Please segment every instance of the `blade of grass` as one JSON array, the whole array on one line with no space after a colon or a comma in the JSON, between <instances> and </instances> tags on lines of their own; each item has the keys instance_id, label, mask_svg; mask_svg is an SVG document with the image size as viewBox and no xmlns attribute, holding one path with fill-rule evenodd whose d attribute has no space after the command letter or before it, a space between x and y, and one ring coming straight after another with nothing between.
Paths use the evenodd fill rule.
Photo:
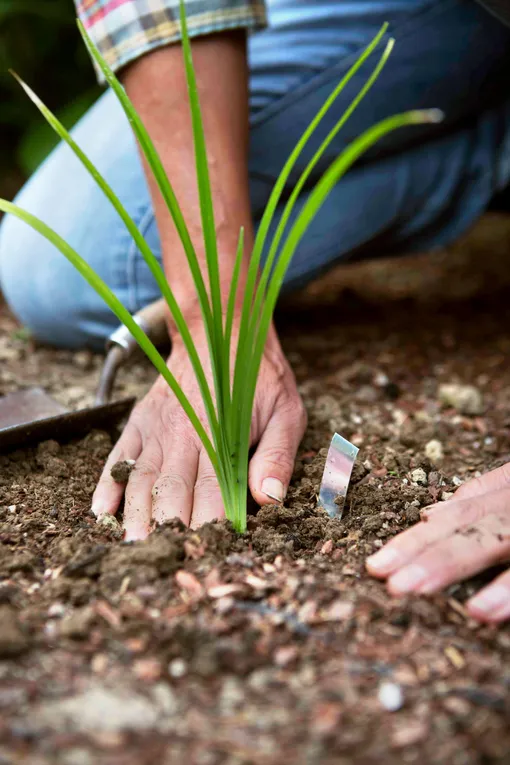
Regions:
<instances>
[{"instance_id":1,"label":"blade of grass","mask_svg":"<svg viewBox=\"0 0 510 765\"><path fill-rule=\"evenodd\" d=\"M39 219L6 200L0 199L0 210L16 217L28 224L56 247L72 264L76 269L102 298L117 317L128 329L146 354L157 370L164 378L184 410L202 443L213 465L214 469L218 470L218 463L217 456L211 441L187 397L183 391L161 355L147 336L113 292L77 252L54 231Z\"/></svg>"},{"instance_id":2,"label":"blade of grass","mask_svg":"<svg viewBox=\"0 0 510 765\"><path fill-rule=\"evenodd\" d=\"M228 408L230 400L230 381L223 364L224 355L223 316L220 282L220 272L213 204L206 146L203 124L186 17L184 2L180 0L180 13L182 46L191 116L194 150L206 263L209 280L214 341L210 347L210 355L217 406L218 418L223 423L228 417ZM230 470L231 463L229 457L230 449L226 436L226 431L223 426L220 433L223 435L221 457Z\"/></svg>"},{"instance_id":3,"label":"blade of grass","mask_svg":"<svg viewBox=\"0 0 510 765\"><path fill-rule=\"evenodd\" d=\"M305 146L342 91L375 49L386 32L388 27L386 22L374 38L364 50L336 87L307 127L285 164L276 181L259 225L249 265L241 314L239 337L247 337L247 330L250 320L259 266L267 235L280 199L291 173ZM239 377L243 375L247 367L245 355L249 352L249 347L246 343L243 348L240 344L236 360L234 379L234 389L239 390L242 386Z\"/></svg>"},{"instance_id":4,"label":"blade of grass","mask_svg":"<svg viewBox=\"0 0 510 765\"><path fill-rule=\"evenodd\" d=\"M244 254L244 228L242 227L240 231L234 266L232 274L225 320L223 365L225 370L225 375L229 383L225 388L228 393L228 397L226 409L227 409L231 399L230 394L230 362L232 334L236 299L242 262Z\"/></svg>"},{"instance_id":5,"label":"blade of grass","mask_svg":"<svg viewBox=\"0 0 510 765\"><path fill-rule=\"evenodd\" d=\"M239 444L236 440L237 433L235 426L236 418L232 403L232 396L230 388L230 356L232 352L232 335L236 301L238 290L241 267L244 255L244 229L241 227L234 267L230 286L225 323L224 359L226 380L228 380L228 399L225 403L224 425L228 447L228 452L233 480L232 484L234 493L232 501L232 522L234 526L240 533L244 533L246 529L246 516L248 473L248 464L244 465L239 459L240 455Z\"/></svg>"},{"instance_id":6,"label":"blade of grass","mask_svg":"<svg viewBox=\"0 0 510 765\"><path fill-rule=\"evenodd\" d=\"M211 189L206 145L197 86L187 25L184 1L180 0L180 13L182 45L191 115L196 168L204 243L209 281L214 327L216 331L218 350L222 350L223 336L223 327L219 264L213 204ZM217 372L222 372L220 367Z\"/></svg>"},{"instance_id":7,"label":"blade of grass","mask_svg":"<svg viewBox=\"0 0 510 765\"><path fill-rule=\"evenodd\" d=\"M267 259L257 287L252 313L252 320L256 325L261 305L264 298L266 288L281 239L298 197L311 174L338 133L377 80L389 57L394 45L394 39L390 38L374 70L358 94L353 100L340 119L326 137L302 173L286 204L271 244Z\"/></svg>"},{"instance_id":8,"label":"blade of grass","mask_svg":"<svg viewBox=\"0 0 510 765\"><path fill-rule=\"evenodd\" d=\"M136 225L110 186L77 144L69 133L56 117L45 105L34 92L16 73L12 72L14 77L50 125L64 142L68 145L108 199L122 220L141 253L156 281L160 290L168 305L191 361L199 386L208 418L211 431L215 440L218 434L218 422L211 394L206 379L203 367L187 325L179 306L167 281L163 269Z\"/></svg>"},{"instance_id":9,"label":"blade of grass","mask_svg":"<svg viewBox=\"0 0 510 765\"><path fill-rule=\"evenodd\" d=\"M390 54L394 44L394 40L390 38L376 66L367 81L321 144L303 171L286 204L271 243L270 249L258 284L256 289L249 320L243 339L243 346L245 350L243 356L247 355L254 345L256 332L267 285L280 242L299 195L313 171L331 143L378 78ZM249 372L249 365L243 357L243 362L239 367L237 376L234 380L233 399L233 409L237 414L240 410L239 403L239 397L243 395L246 384L246 376Z\"/></svg>"},{"instance_id":10,"label":"blade of grass","mask_svg":"<svg viewBox=\"0 0 510 765\"><path fill-rule=\"evenodd\" d=\"M241 400L242 410L239 420L239 433L238 437L243 453L240 459L248 459L249 439L252 412L258 374L271 321L285 274L294 253L310 223L335 185L358 158L385 135L399 128L413 124L436 123L442 119L442 113L437 110L408 111L385 119L368 129L348 146L323 175L309 195L308 199L287 236L272 275L264 304L248 373L246 377L248 386Z\"/></svg>"}]
</instances>

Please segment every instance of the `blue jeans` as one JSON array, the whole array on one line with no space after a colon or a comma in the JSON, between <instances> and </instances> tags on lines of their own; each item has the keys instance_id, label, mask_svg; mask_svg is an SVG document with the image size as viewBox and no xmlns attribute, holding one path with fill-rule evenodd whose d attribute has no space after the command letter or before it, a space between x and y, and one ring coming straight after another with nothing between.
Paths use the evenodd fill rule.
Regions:
<instances>
[{"instance_id":1,"label":"blue jeans","mask_svg":"<svg viewBox=\"0 0 510 765\"><path fill-rule=\"evenodd\" d=\"M396 47L379 81L330 148L324 166L355 136L380 118L412 108L439 107L447 114L444 125L406 129L390 136L350 171L330 195L301 244L288 271L285 286L287 290L302 286L335 264L348 259L428 249L444 245L464 231L484 211L492 196L510 181L510 31L471 0L269 0L270 27L249 39L251 118L250 184L254 222L258 221L281 166L315 112L384 21L389 21ZM158 290L143 260L109 203L65 145L57 148L21 192L16 202L51 225L91 264L132 312L158 297ZM37 337L54 345L99 347L118 321L57 250L17 219L6 217L0 231L0 287L15 314ZM105 93L74 130L74 137L113 187L159 258L161 248L148 190L129 125L110 91ZM375 56L356 76L326 120L321 139L362 84L376 61ZM315 141L298 165L299 173L316 145Z\"/></svg>"}]
</instances>

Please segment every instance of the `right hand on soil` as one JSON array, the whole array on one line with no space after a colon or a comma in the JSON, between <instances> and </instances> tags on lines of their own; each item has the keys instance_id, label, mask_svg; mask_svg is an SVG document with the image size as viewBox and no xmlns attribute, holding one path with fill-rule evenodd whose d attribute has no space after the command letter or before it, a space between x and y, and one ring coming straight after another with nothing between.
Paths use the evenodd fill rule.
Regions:
<instances>
[{"instance_id":1,"label":"right hand on soil","mask_svg":"<svg viewBox=\"0 0 510 765\"><path fill-rule=\"evenodd\" d=\"M145 538L154 526L176 517L193 526L224 517L224 508L217 480L208 457L187 417L163 378L159 378L146 396L134 409L121 437L109 457L93 497L92 510L95 515L116 514L125 491L124 521L125 539L129 541ZM254 498L260 505L283 501L291 477L295 456L306 426L306 416L292 372L274 332L270 336L260 370L253 412L251 442L258 445L249 467L249 487ZM203 422L206 421L200 393L182 340L175 338L169 366ZM113 464L123 460L136 460L126 486L115 482L110 474ZM206 338L199 332L194 338L201 359L209 359Z\"/></svg>"},{"instance_id":2,"label":"right hand on soil","mask_svg":"<svg viewBox=\"0 0 510 765\"><path fill-rule=\"evenodd\" d=\"M411 593L430 595L486 569L509 560L510 554L510 462L478 478L474 478L460 487L451 499L421 510L421 521L391 540L380 550L367 560L367 568L372 575L387 580L390 593L399 596ZM492 623L499 623L510 619L510 569L507 569L466 602L465 606L469 614L477 620Z\"/></svg>"}]
</instances>

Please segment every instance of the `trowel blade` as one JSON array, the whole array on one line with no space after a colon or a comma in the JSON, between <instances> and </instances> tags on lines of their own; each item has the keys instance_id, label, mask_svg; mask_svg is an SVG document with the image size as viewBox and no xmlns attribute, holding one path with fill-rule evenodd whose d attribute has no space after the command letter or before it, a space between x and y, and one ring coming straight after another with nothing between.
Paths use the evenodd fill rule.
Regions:
<instances>
[{"instance_id":1,"label":"trowel blade","mask_svg":"<svg viewBox=\"0 0 510 765\"><path fill-rule=\"evenodd\" d=\"M359 449L337 433L335 433L330 445L320 488L318 505L324 509L331 517L342 518L344 500L348 489L352 471Z\"/></svg>"},{"instance_id":2,"label":"trowel blade","mask_svg":"<svg viewBox=\"0 0 510 765\"><path fill-rule=\"evenodd\" d=\"M24 390L10 393L0 398L0 431L6 428L20 425L65 413L67 409L52 398L39 386Z\"/></svg>"},{"instance_id":3,"label":"trowel blade","mask_svg":"<svg viewBox=\"0 0 510 765\"><path fill-rule=\"evenodd\" d=\"M47 439L62 441L81 436L93 429L108 429L116 425L129 414L136 400L132 398L70 412L40 389L33 388L8 395L0 399L0 451L16 448L23 448Z\"/></svg>"}]
</instances>

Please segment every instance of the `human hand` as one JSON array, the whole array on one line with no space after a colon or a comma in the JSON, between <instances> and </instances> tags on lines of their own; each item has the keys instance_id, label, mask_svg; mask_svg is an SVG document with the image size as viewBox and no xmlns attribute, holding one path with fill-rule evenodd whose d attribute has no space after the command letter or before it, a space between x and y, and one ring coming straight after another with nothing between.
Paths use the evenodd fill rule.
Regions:
<instances>
[{"instance_id":1,"label":"human hand","mask_svg":"<svg viewBox=\"0 0 510 765\"><path fill-rule=\"evenodd\" d=\"M187 525L197 526L225 515L217 479L203 446L177 400L163 378L158 378L151 390L135 408L118 442L110 454L93 497L92 510L96 516L116 513L125 490L124 523L126 541L146 538L154 524L178 517ZM292 474L295 456L306 426L306 414L297 389L294 376L273 331L269 338L259 375L253 413L251 441L258 446L249 466L249 487L254 498L260 505L283 500ZM168 364L202 421L206 422L205 412L193 370L182 341L176 336ZM113 464L128 459L137 461L126 486L115 482L110 473ZM202 331L194 339L201 360L209 358L207 342ZM207 378L211 382L210 369L206 369Z\"/></svg>"},{"instance_id":2,"label":"human hand","mask_svg":"<svg viewBox=\"0 0 510 765\"><path fill-rule=\"evenodd\" d=\"M387 580L389 592L397 596L409 593L431 594L510 558L510 463L479 478L474 479L461 486L450 500L425 508L421 513L421 522L397 536L367 560L367 569L373 576ZM466 605L469 614L480 621L498 623L510 618L510 568L469 600Z\"/></svg>"}]
</instances>

